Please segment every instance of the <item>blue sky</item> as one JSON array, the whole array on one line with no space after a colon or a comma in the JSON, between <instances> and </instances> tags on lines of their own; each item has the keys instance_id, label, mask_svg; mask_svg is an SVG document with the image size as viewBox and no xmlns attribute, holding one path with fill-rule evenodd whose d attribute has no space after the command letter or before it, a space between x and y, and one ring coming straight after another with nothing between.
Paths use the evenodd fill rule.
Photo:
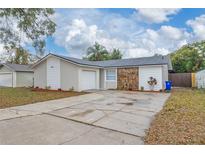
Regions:
<instances>
[{"instance_id":1,"label":"blue sky","mask_svg":"<svg viewBox=\"0 0 205 154\"><path fill-rule=\"evenodd\" d=\"M205 9L125 9L57 9L53 19L57 23L57 28L55 34L47 39L46 51L48 52L80 58L86 54L86 49L96 41L105 46L110 51L114 48L119 48L123 53L124 58L133 57L151 56L156 53L161 54L167 54L174 51L184 45L191 42L203 40L205 39Z\"/></svg>"}]
</instances>

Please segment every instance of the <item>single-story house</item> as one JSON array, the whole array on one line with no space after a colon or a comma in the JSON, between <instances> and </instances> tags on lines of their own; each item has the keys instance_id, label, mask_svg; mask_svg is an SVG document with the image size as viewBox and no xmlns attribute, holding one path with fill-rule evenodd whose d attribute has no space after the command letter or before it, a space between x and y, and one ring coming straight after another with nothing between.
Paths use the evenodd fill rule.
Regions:
<instances>
[{"instance_id":1,"label":"single-story house","mask_svg":"<svg viewBox=\"0 0 205 154\"><path fill-rule=\"evenodd\" d=\"M29 87L33 86L33 76L34 72L33 71L30 67L30 65L24 65L16 64L6 63L4 64L0 64L0 86L11 87Z\"/></svg>"},{"instance_id":2,"label":"single-story house","mask_svg":"<svg viewBox=\"0 0 205 154\"><path fill-rule=\"evenodd\" d=\"M150 86L148 82L151 76L157 80L157 84L155 85L153 90L157 91L165 89L165 81L168 80L168 70L171 70L172 68L171 62L169 56L156 56L140 58L123 59L117 60L95 61L91 61L80 59L63 56L52 54L48 54L32 66L32 68L34 71L34 87L43 88L55 89L70 90L80 91L92 89L110 89L133 90L138 90L143 89L148 91L150 90Z\"/></svg>"}]
</instances>

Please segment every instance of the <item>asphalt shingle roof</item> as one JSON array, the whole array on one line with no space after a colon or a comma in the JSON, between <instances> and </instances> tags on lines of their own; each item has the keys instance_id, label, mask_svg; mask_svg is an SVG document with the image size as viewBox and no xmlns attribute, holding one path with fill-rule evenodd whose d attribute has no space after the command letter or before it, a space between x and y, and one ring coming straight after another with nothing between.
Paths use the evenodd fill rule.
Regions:
<instances>
[{"instance_id":1,"label":"asphalt shingle roof","mask_svg":"<svg viewBox=\"0 0 205 154\"><path fill-rule=\"evenodd\" d=\"M63 59L66 60L82 65L84 65L100 67L106 68L107 67L128 67L137 66L152 65L156 65L167 64L170 71L171 69L172 71L172 66L171 61L169 56L163 56L159 55L150 57L137 58L123 59L115 60L97 61L91 61L80 59L69 57L52 54L53 55Z\"/></svg>"},{"instance_id":2,"label":"asphalt shingle roof","mask_svg":"<svg viewBox=\"0 0 205 154\"><path fill-rule=\"evenodd\" d=\"M14 71L21 72L33 72L33 70L29 67L32 65L24 65L18 64L4 63L6 64L2 64L0 65L4 65L8 67Z\"/></svg>"}]
</instances>

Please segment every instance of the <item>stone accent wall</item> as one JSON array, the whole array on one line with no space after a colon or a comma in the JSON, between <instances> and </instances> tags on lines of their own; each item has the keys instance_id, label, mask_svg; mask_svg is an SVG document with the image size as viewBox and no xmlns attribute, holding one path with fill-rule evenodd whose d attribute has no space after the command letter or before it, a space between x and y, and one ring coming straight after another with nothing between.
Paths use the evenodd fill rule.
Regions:
<instances>
[{"instance_id":1,"label":"stone accent wall","mask_svg":"<svg viewBox=\"0 0 205 154\"><path fill-rule=\"evenodd\" d=\"M138 68L134 67L136 68L118 68L117 71L117 89L122 90L138 90L139 81Z\"/></svg>"}]
</instances>

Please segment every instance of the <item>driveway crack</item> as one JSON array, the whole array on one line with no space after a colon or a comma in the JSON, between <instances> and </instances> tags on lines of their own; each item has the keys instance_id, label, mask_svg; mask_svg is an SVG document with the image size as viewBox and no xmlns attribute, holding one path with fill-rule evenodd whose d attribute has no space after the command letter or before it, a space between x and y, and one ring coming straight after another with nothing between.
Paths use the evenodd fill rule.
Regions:
<instances>
[{"instance_id":1,"label":"driveway crack","mask_svg":"<svg viewBox=\"0 0 205 154\"><path fill-rule=\"evenodd\" d=\"M49 113L42 113L44 114L52 116L59 118L60 118L68 120L79 123L91 126L98 128L100 128L112 131L117 132L124 134L125 134L136 137L141 138L143 137L141 136L130 133L121 131L118 130L105 127L93 124L94 123L89 123L73 119L65 117L59 116L60 115L56 115Z\"/></svg>"},{"instance_id":2,"label":"driveway crack","mask_svg":"<svg viewBox=\"0 0 205 154\"><path fill-rule=\"evenodd\" d=\"M76 139L77 139L82 136L85 135L95 129L94 127L85 132L79 135L78 136L63 142L59 143L59 145L66 144L64 143L70 142Z\"/></svg>"}]
</instances>

